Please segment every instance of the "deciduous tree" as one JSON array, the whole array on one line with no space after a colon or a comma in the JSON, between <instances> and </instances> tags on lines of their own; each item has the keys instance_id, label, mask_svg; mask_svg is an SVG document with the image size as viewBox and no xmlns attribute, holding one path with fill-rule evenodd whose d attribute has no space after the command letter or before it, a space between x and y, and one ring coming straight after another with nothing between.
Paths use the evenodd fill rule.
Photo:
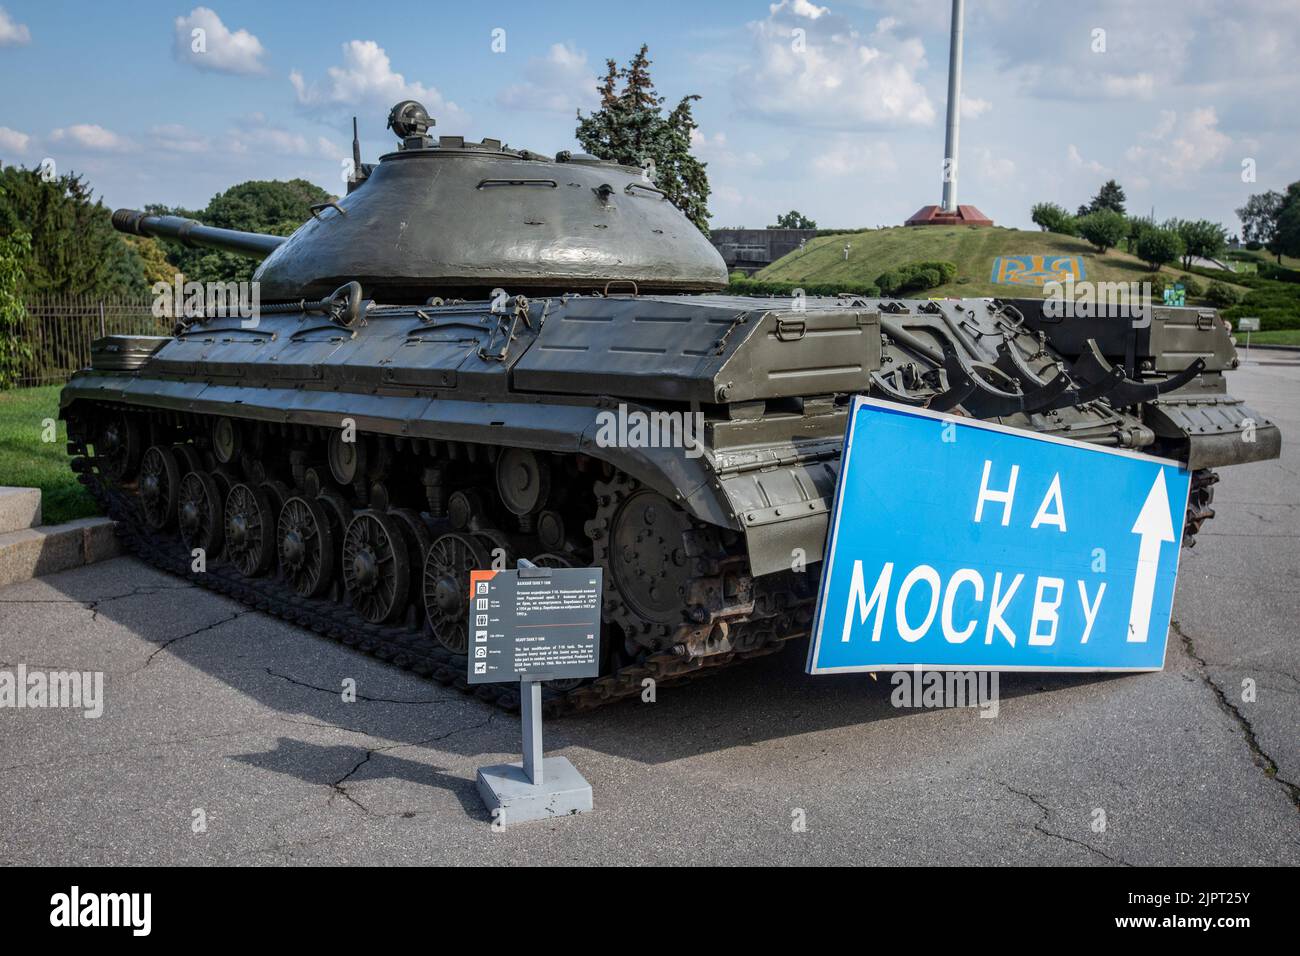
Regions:
<instances>
[{"instance_id":1,"label":"deciduous tree","mask_svg":"<svg viewBox=\"0 0 1300 956\"><path fill-rule=\"evenodd\" d=\"M778 216L775 224L768 228L793 229L817 229L817 223L796 210L792 210L787 213Z\"/></svg>"}]
</instances>

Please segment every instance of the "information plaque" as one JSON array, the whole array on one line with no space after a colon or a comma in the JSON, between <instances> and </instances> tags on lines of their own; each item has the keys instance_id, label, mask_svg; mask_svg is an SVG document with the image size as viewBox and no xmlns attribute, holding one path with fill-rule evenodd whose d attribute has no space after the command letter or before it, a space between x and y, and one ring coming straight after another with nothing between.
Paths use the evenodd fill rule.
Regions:
<instances>
[{"instance_id":1,"label":"information plaque","mask_svg":"<svg viewBox=\"0 0 1300 956\"><path fill-rule=\"evenodd\" d=\"M470 684L584 678L599 675L602 571L598 568L522 568L510 571L473 570L470 575L469 654L468 680Z\"/></svg>"}]
</instances>

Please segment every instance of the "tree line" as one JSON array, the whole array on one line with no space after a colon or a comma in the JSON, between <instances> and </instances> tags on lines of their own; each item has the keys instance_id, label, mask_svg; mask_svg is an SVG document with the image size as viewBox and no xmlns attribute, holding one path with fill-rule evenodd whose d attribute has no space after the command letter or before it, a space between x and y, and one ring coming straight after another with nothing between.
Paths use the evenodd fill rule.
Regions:
<instances>
[{"instance_id":1,"label":"tree line","mask_svg":"<svg viewBox=\"0 0 1300 956\"><path fill-rule=\"evenodd\" d=\"M1039 202L1031 208L1031 220L1045 231L1083 238L1102 254L1123 243L1126 251L1143 260L1154 270L1181 260L1183 268L1190 268L1194 258L1214 259L1222 255L1228 247L1228 230L1222 224L1203 219L1193 220L1172 218L1158 224L1150 217L1128 215L1125 208L1126 196L1121 186L1113 179L1106 182L1088 204L1081 205L1073 215L1055 202ZM1242 234L1248 249L1266 248L1281 260L1283 255L1300 256L1300 181L1288 187L1284 194L1272 191L1252 197L1237 213L1242 223Z\"/></svg>"}]
</instances>

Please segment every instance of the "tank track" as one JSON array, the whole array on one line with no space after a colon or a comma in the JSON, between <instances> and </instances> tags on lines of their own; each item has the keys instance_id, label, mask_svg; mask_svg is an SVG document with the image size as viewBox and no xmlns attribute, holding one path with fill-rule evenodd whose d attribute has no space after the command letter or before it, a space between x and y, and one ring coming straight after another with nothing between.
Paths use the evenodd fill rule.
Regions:
<instances>
[{"instance_id":1,"label":"tank track","mask_svg":"<svg viewBox=\"0 0 1300 956\"><path fill-rule=\"evenodd\" d=\"M224 561L213 561L203 573L191 571L190 554L175 536L152 532L143 521L138 500L127 488L117 486L98 473L94 459L82 441L69 440L73 470L105 514L112 518L125 549L149 565L231 598L248 607L272 615L407 670L455 688L509 712L520 709L517 686L505 683L470 686L466 680L467 658L444 649L425 629L371 624L347 607L327 600L302 598L276 577L245 577ZM621 664L611 672L568 690L543 687L543 707L548 716L575 714L642 695L647 678L664 687L713 674L724 667L781 650L785 642L805 635L807 630L792 626L779 635L768 620L731 624L734 633L747 627L762 628L761 642L747 650L690 658L669 650L648 653L643 659ZM707 629L711 622L707 619L699 625Z\"/></svg>"}]
</instances>

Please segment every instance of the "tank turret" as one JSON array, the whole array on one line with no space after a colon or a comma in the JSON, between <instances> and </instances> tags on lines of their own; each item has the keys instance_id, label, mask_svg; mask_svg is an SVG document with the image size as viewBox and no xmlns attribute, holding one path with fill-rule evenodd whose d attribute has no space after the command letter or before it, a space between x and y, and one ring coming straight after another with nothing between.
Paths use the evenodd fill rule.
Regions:
<instances>
[{"instance_id":1,"label":"tank turret","mask_svg":"<svg viewBox=\"0 0 1300 956\"><path fill-rule=\"evenodd\" d=\"M431 136L432 120L418 103L407 101L395 107L388 123L401 140L397 150L385 155L373 167L359 167L360 176L344 198L312 208L312 217L288 238L210 228L186 219L118 210L112 221L122 231L167 237L266 258L255 274L264 301L320 297L350 281L360 281L367 295L390 302L422 302L431 296L473 298L498 287L531 294L636 289L643 293L720 291L728 282L724 261L708 240L639 169L567 151L552 157L506 146L494 138L472 143L459 136Z\"/></svg>"}]
</instances>

